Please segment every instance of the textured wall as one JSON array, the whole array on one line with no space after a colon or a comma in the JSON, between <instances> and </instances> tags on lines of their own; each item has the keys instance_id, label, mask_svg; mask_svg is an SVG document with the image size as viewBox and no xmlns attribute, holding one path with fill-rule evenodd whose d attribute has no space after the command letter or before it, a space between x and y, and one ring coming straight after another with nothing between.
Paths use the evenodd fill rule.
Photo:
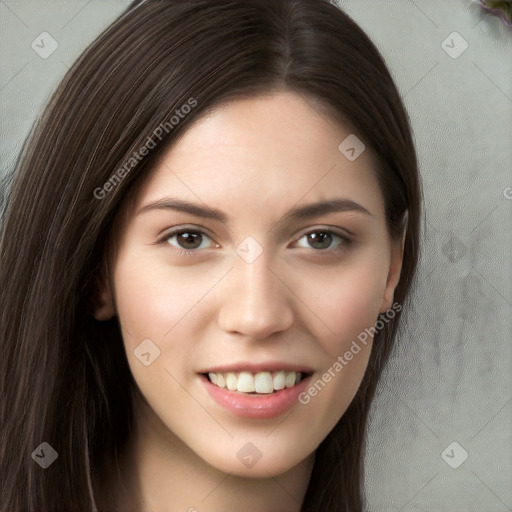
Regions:
<instances>
[{"instance_id":1,"label":"textured wall","mask_svg":"<svg viewBox=\"0 0 512 512\"><path fill-rule=\"evenodd\" d=\"M340 1L340 5L369 33L381 50L396 79L410 115L417 146L424 189L426 214L424 248L414 309L403 332L373 410L367 457L368 497L371 511L446 511L503 512L512 510L512 417L511 336L512 290L511 282L512 140L512 31L495 17L482 17L477 5L464 1ZM467 451L467 459L456 469L451 467L461 462Z\"/></svg>"},{"instance_id":2,"label":"textured wall","mask_svg":"<svg viewBox=\"0 0 512 512\"><path fill-rule=\"evenodd\" d=\"M367 454L368 511L374 512L421 511L512 512L512 322L511 249L512 171L512 32L495 16L482 16L479 7L469 0L340 0L338 4L362 26L376 43L390 67L409 111L419 155L425 199L424 247L414 305L382 383L371 416ZM0 52L2 63L0 78L0 174L11 168L32 123L55 86L82 49L128 5L126 1L53 1L5 0L0 3Z\"/></svg>"}]
</instances>

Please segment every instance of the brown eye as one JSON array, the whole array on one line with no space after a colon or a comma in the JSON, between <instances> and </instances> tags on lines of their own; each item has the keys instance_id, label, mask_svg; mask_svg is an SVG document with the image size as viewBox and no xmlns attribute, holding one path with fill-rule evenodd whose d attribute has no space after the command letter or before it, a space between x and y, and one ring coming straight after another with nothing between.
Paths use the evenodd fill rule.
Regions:
<instances>
[{"instance_id":1,"label":"brown eye","mask_svg":"<svg viewBox=\"0 0 512 512\"><path fill-rule=\"evenodd\" d=\"M320 251L330 251L341 250L350 244L351 240L345 236L329 230L317 230L305 234L299 239L298 243L299 247L310 248ZM305 243L301 243L300 240L305 240Z\"/></svg>"},{"instance_id":2,"label":"brown eye","mask_svg":"<svg viewBox=\"0 0 512 512\"><path fill-rule=\"evenodd\" d=\"M210 237L201 231L189 229L181 229L181 230L172 232L166 235L164 240L170 245L178 249L182 249L186 251L193 251L199 249L208 248L204 246L205 240L210 240Z\"/></svg>"},{"instance_id":3,"label":"brown eye","mask_svg":"<svg viewBox=\"0 0 512 512\"><path fill-rule=\"evenodd\" d=\"M331 245L333 238L330 233L324 232L314 232L316 233L311 233L307 235L307 241L313 248L318 249L326 249Z\"/></svg>"},{"instance_id":4,"label":"brown eye","mask_svg":"<svg viewBox=\"0 0 512 512\"><path fill-rule=\"evenodd\" d=\"M329 254L336 252L344 251L348 246L352 244L352 240L344 234L327 229L318 229L315 231L310 231L309 233L305 233L297 240L296 245L306 249L314 249L314 252Z\"/></svg>"},{"instance_id":5,"label":"brown eye","mask_svg":"<svg viewBox=\"0 0 512 512\"><path fill-rule=\"evenodd\" d=\"M197 249L201 244L201 239L202 235L192 232L186 231L188 232L182 232L177 234L176 239L178 243L182 248L187 249Z\"/></svg>"}]
</instances>

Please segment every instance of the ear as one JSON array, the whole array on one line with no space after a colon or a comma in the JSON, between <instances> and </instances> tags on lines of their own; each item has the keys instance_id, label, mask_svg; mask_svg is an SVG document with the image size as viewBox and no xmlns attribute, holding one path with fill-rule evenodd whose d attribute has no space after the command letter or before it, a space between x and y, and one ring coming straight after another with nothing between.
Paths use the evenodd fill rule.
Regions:
<instances>
[{"instance_id":1,"label":"ear","mask_svg":"<svg viewBox=\"0 0 512 512\"><path fill-rule=\"evenodd\" d=\"M392 241L392 251L388 275L386 285L380 310L380 313L384 313L392 307L394 299L394 293L400 278L403 260L404 249L406 236L406 231L405 228L401 241Z\"/></svg>"},{"instance_id":2,"label":"ear","mask_svg":"<svg viewBox=\"0 0 512 512\"><path fill-rule=\"evenodd\" d=\"M108 277L108 271L104 270L96 277L94 291L91 301L91 313L94 318L99 321L107 321L114 317L116 313L110 280Z\"/></svg>"}]
</instances>

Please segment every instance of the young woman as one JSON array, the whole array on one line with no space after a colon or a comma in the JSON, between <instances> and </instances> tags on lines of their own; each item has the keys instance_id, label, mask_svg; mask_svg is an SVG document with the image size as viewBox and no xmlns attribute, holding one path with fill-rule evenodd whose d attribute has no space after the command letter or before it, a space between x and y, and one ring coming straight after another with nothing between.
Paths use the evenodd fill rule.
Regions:
<instances>
[{"instance_id":1,"label":"young woman","mask_svg":"<svg viewBox=\"0 0 512 512\"><path fill-rule=\"evenodd\" d=\"M371 41L349 17L325 0L148 0L134 2L81 56L56 91L20 156L4 215L0 249L1 433L1 512L114 511L161 512L195 511L356 512L364 509L363 468L366 420L378 379L389 356L418 262L421 196L415 151L407 116L386 65Z\"/></svg>"}]
</instances>

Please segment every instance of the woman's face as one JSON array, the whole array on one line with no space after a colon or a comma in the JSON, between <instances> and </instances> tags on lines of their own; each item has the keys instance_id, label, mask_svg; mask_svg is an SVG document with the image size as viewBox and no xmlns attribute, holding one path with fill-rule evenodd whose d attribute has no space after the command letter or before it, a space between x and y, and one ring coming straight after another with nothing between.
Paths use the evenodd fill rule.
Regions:
<instances>
[{"instance_id":1,"label":"woman's face","mask_svg":"<svg viewBox=\"0 0 512 512\"><path fill-rule=\"evenodd\" d=\"M147 404L143 414L147 434L172 447L176 442L223 472L260 478L285 472L308 458L343 415L360 385L373 344L368 328L374 326L379 314L391 308L401 265L401 246L391 242L385 226L384 204L367 149L354 159L362 148L352 137L338 148L351 132L320 114L303 98L289 91L226 103L191 127L159 163L139 191L135 207L121 233L112 277L113 289L105 291L110 309L115 302L131 371Z\"/></svg>"}]
</instances>

